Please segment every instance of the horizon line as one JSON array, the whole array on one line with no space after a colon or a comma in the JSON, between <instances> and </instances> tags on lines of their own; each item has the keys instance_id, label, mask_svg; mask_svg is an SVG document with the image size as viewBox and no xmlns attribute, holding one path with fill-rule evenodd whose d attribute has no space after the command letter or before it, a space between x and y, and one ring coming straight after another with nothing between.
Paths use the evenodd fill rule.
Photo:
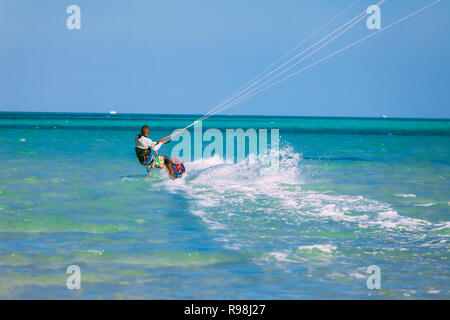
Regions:
<instances>
[{"instance_id":1,"label":"horizon line","mask_svg":"<svg viewBox=\"0 0 450 320\"><path fill-rule=\"evenodd\" d=\"M376 116L319 116L297 115L263 114L259 115L245 114L219 114L211 117L211 118L218 117L284 117L313 118L336 118L369 119L378 119L387 120L391 119L404 120L450 120L450 117L434 117L394 116L392 117L384 115ZM142 113L134 112L122 113L118 112L114 113L106 112L83 112L61 111L10 111L6 110L4 111L0 110L0 114L14 113L33 114L68 114L91 115L102 115L117 116L126 115L161 116L195 116L202 117L204 114L191 113L193 114L185 113L175 113L171 114L163 113Z\"/></svg>"}]
</instances>

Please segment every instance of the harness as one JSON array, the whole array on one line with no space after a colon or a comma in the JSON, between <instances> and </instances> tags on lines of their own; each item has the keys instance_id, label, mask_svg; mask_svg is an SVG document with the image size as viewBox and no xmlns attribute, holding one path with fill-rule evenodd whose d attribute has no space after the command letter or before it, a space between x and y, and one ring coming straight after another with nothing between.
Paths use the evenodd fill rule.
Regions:
<instances>
[{"instance_id":1,"label":"harness","mask_svg":"<svg viewBox=\"0 0 450 320\"><path fill-rule=\"evenodd\" d=\"M147 159L145 155L143 156L144 158L144 162L143 164L146 168L147 173L149 173L151 171L153 162L154 160L154 156L151 156L151 157Z\"/></svg>"}]
</instances>

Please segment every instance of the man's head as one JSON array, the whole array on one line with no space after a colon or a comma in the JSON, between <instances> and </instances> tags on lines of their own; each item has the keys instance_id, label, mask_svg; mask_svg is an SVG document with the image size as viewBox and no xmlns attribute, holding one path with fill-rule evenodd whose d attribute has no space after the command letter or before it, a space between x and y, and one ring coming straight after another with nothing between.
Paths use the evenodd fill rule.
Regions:
<instances>
[{"instance_id":1,"label":"man's head","mask_svg":"<svg viewBox=\"0 0 450 320\"><path fill-rule=\"evenodd\" d=\"M148 136L149 132L149 127L148 125L144 125L143 127L142 125L141 131L141 135L142 135L146 137Z\"/></svg>"}]
</instances>

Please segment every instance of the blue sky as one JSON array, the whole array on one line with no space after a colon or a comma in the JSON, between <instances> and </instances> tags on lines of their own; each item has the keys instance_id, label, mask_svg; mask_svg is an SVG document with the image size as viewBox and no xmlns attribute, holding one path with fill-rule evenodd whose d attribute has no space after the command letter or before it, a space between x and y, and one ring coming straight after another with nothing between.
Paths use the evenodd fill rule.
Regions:
<instances>
[{"instance_id":1,"label":"blue sky","mask_svg":"<svg viewBox=\"0 0 450 320\"><path fill-rule=\"evenodd\" d=\"M204 114L340 11L351 4L354 0L226 0L155 1L97 0L40 0L0 0L0 111L106 112L114 108L120 113L187 113ZM228 110L224 114L264 114L319 116L379 116L383 114L394 117L450 117L450 3L443 2L349 50ZM433 0L388 0L382 7L382 25L386 25L428 4ZM312 62L370 33L363 21L326 49L305 62ZM66 29L66 8L72 4L80 5L82 30ZM375 1L361 0L353 9L319 35L324 35L361 12Z\"/></svg>"}]
</instances>

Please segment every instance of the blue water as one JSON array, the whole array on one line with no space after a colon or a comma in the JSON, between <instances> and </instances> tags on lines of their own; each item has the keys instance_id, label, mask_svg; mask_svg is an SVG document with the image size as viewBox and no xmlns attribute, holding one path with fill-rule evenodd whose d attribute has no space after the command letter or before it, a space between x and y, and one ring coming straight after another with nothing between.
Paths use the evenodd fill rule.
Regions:
<instances>
[{"instance_id":1,"label":"blue water","mask_svg":"<svg viewBox=\"0 0 450 320\"><path fill-rule=\"evenodd\" d=\"M408 299L413 298L448 299L450 272L449 254L450 218L450 120L271 117L230 116L215 117L203 123L204 129L217 128L224 132L226 128L280 128L280 172L273 176L262 176L258 166L246 163L228 164L219 156L185 163L187 171L182 180L170 181L162 171L154 170L148 175L135 159L133 139L141 125L150 124L152 138L159 139L195 120L197 116L15 113L0 113L0 298L167 299L336 299ZM82 290L66 289L67 267L74 264L82 269ZM366 268L375 264L381 269L381 290L368 290ZM170 154L174 144L161 148L160 153Z\"/></svg>"}]
</instances>

